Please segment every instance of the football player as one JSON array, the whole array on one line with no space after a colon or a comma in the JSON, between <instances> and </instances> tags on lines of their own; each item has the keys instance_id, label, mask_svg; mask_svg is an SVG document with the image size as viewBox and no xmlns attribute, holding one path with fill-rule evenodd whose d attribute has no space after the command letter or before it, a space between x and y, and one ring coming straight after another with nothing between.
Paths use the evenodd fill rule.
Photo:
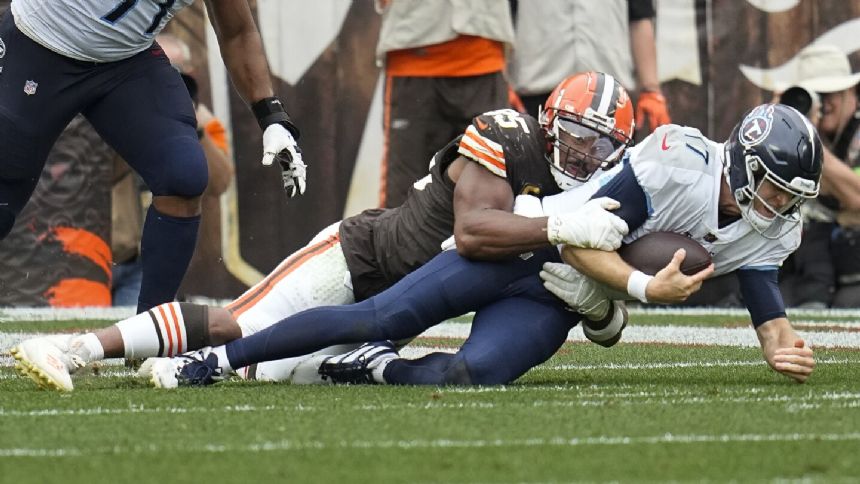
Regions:
<instances>
[{"instance_id":1,"label":"football player","mask_svg":"<svg viewBox=\"0 0 860 484\"><path fill-rule=\"evenodd\" d=\"M141 243L143 279L137 307L139 312L174 299L194 250L200 218L200 197L208 183L207 162L198 140L193 105L184 83L154 38L176 14L195 0L114 0L13 0L0 25L0 86L0 230L0 240L6 236L35 188L48 153L58 136L73 117L82 112L100 134L144 180L153 193L153 201L145 220ZM300 134L274 93L266 58L247 0L220 0L206 2L232 82L251 107L263 131L263 165L279 160L285 188L291 196L305 191L305 167L296 141Z\"/></svg>"},{"instance_id":2,"label":"football player","mask_svg":"<svg viewBox=\"0 0 860 484\"><path fill-rule=\"evenodd\" d=\"M817 196L821 171L821 143L815 130L806 118L789 106L768 104L756 107L740 121L725 144L709 141L697 129L672 125L663 126L627 154L623 163L579 188L543 200L543 208L548 214L593 197L611 197L622 204L615 212L629 226L628 242L654 230L689 234L713 253L713 265L689 277L679 271L683 250L655 276L647 276L627 265L614 251L563 248L565 260L613 290L611 295L589 277L570 276L557 261L555 248L537 249L516 258L498 262L469 260L450 250L441 254L387 290L357 305L307 310L251 336L210 351L199 352L180 371L181 384L211 384L227 371L266 360L307 353L331 344L378 340L347 354L324 359L319 372L335 381L401 384L507 384L550 357L562 345L577 317L547 291L537 272L546 261L548 287L588 319L607 318L606 324L623 330L623 317L616 319L610 296L668 303L684 300L711 274L738 271L747 305L766 360L773 369L803 383L816 366L812 353L788 322L777 285L777 266L800 244L800 206L803 201ZM390 341L417 336L430 326L469 311L475 311L470 336L456 354L434 353L416 360L400 359Z\"/></svg>"},{"instance_id":3,"label":"football player","mask_svg":"<svg viewBox=\"0 0 860 484\"><path fill-rule=\"evenodd\" d=\"M607 249L616 248L627 226L604 209L616 206L611 200L598 200L574 213L561 213L552 217L527 218L512 213L515 195L530 194L538 198L558 193L588 180L595 173L619 162L633 135L633 107L625 90L613 77L589 71L564 80L548 99L541 121L512 110L493 111L477 116L463 134L441 149L431 161L429 174L414 184L405 203L396 209L371 209L326 228L305 247L284 260L272 273L225 308L178 303L165 304L100 331L72 339L51 337L27 340L12 350L22 370L43 386L71 390L73 385L68 373L91 361L109 357L173 356L256 333L293 314L322 305L342 305L360 301L381 292L438 254L442 243L453 234L461 254L472 259L498 259L562 243ZM163 359L153 369L153 379L158 386L175 386L177 369L189 358ZM279 379L287 377L304 355L266 369L265 365L247 369L259 377ZM329 349L328 354L344 351Z\"/></svg>"}]
</instances>

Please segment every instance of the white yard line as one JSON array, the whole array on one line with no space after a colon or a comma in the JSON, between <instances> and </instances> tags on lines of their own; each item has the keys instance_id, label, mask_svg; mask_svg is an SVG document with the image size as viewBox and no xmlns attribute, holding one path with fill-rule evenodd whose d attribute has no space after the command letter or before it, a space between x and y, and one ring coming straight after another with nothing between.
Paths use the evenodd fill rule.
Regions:
<instances>
[{"instance_id":1,"label":"white yard line","mask_svg":"<svg viewBox=\"0 0 860 484\"><path fill-rule=\"evenodd\" d=\"M362 449L386 450L452 448L565 447L618 446L715 443L722 444L792 442L813 442L817 441L838 442L860 441L860 433L841 433L727 434L667 434L647 436L558 437L548 438L467 440L444 439L426 440L359 440L332 442L314 440L304 441L281 440L250 444L222 443L212 443L204 445L184 442L180 446L151 443L135 446L108 446L86 449L71 447L49 448L0 448L0 457L52 457L73 456L157 454L179 450L183 452L220 454L230 452L273 452L316 450Z\"/></svg>"}]
</instances>

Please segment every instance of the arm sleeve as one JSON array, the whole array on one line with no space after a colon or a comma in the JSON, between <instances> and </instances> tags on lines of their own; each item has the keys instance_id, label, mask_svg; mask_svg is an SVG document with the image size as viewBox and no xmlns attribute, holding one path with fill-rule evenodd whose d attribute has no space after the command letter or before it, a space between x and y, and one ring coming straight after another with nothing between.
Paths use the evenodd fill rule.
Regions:
<instances>
[{"instance_id":1,"label":"arm sleeve","mask_svg":"<svg viewBox=\"0 0 860 484\"><path fill-rule=\"evenodd\" d=\"M762 267L738 269L737 274L743 299L752 319L753 326L757 327L766 322L786 315L784 304L778 285L778 269L774 267Z\"/></svg>"},{"instance_id":2,"label":"arm sleeve","mask_svg":"<svg viewBox=\"0 0 860 484\"><path fill-rule=\"evenodd\" d=\"M630 22L651 18L655 17L656 13L653 4L653 0L628 0L628 18Z\"/></svg>"},{"instance_id":3,"label":"arm sleeve","mask_svg":"<svg viewBox=\"0 0 860 484\"><path fill-rule=\"evenodd\" d=\"M612 178L595 193L591 198L610 197L620 202L621 207L611 212L626 221L630 234L640 227L648 219L649 211L648 198L636 177L632 167L629 163L625 163L620 173Z\"/></svg>"}]
</instances>

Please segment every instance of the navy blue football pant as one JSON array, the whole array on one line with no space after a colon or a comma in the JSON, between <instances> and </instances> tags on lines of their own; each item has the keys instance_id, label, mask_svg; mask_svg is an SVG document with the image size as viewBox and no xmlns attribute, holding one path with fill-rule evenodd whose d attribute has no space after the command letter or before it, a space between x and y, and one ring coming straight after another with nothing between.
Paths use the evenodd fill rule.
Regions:
<instances>
[{"instance_id":1,"label":"navy blue football pant","mask_svg":"<svg viewBox=\"0 0 860 484\"><path fill-rule=\"evenodd\" d=\"M202 195L208 181L206 160L196 135L196 118L188 92L180 76L157 45L130 58L118 62L98 63L78 61L55 53L30 40L15 27L12 13L7 11L0 23L0 36L6 48L0 60L0 240L6 236L35 188L49 151L62 131L75 115L83 113L107 143L112 146L143 179L155 196L165 195L192 198ZM155 278L166 273L172 279L149 285L173 287L164 292L162 299L172 300L196 243L196 221L155 215L145 231L158 232L179 231L175 234L157 235L166 250L155 247L149 251L152 255L149 273ZM162 254L169 260L158 262ZM177 279L177 264L182 266Z\"/></svg>"},{"instance_id":2,"label":"navy blue football pant","mask_svg":"<svg viewBox=\"0 0 860 484\"><path fill-rule=\"evenodd\" d=\"M385 377L390 384L501 384L511 382L533 367L549 359L564 342L569 331L579 320L578 315L565 309L561 302L544 289L538 274L543 262L560 260L556 248L535 251L528 259L516 258L504 261L472 261L459 256L455 251L445 251L382 293L354 305L313 308L294 315L256 334L226 344L227 355L232 368L239 368L260 362L307 354L332 345L384 340L400 340L415 337L431 326L471 311L476 312L468 339L456 354L434 354L414 361L400 360L387 365Z\"/></svg>"}]
</instances>

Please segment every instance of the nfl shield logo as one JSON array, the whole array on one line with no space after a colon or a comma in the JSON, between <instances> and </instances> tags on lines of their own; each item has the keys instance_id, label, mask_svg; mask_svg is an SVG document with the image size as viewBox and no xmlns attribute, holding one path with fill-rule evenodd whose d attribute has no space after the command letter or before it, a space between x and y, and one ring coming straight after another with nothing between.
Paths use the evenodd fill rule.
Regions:
<instances>
[{"instance_id":1,"label":"nfl shield logo","mask_svg":"<svg viewBox=\"0 0 860 484\"><path fill-rule=\"evenodd\" d=\"M25 84L24 89L25 94L30 95L34 95L36 92L38 85L38 83L33 81L28 80Z\"/></svg>"}]
</instances>

